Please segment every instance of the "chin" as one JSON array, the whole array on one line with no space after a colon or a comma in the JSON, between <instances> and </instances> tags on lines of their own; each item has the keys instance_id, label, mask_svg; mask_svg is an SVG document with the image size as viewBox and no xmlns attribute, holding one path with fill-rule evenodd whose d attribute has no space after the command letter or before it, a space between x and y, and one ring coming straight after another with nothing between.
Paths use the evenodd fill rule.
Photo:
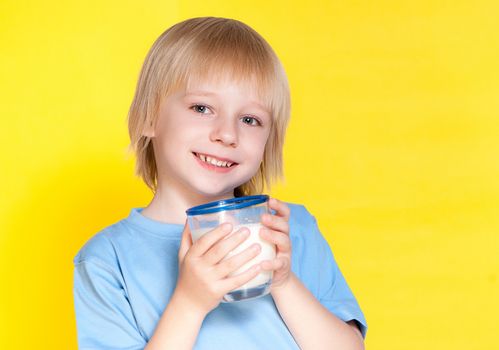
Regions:
<instances>
[{"instance_id":1,"label":"chin","mask_svg":"<svg viewBox=\"0 0 499 350\"><path fill-rule=\"evenodd\" d=\"M220 198L225 197L225 198L230 197L230 198L234 197L234 190L251 179L251 176L249 179L243 182L239 181L232 181L228 184L227 179L219 179L219 181L213 181L213 179L209 179L212 181L196 181L196 183L191 182L190 187L199 197L204 197L206 201L214 201Z\"/></svg>"},{"instance_id":2,"label":"chin","mask_svg":"<svg viewBox=\"0 0 499 350\"><path fill-rule=\"evenodd\" d=\"M208 190L199 189L195 191L200 195L200 196L205 197L207 201L217 200L218 198L225 197L234 197L234 189L222 189L218 190L215 188L211 188Z\"/></svg>"}]
</instances>

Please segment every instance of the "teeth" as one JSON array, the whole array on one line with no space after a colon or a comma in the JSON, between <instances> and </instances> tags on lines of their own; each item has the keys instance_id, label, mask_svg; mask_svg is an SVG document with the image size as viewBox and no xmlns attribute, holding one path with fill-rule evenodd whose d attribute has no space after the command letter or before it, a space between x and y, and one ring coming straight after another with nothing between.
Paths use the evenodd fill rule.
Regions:
<instances>
[{"instance_id":1,"label":"teeth","mask_svg":"<svg viewBox=\"0 0 499 350\"><path fill-rule=\"evenodd\" d=\"M200 154L198 154L199 158L203 161L207 163L211 164L215 166L222 167L230 167L230 166L235 163L224 161L218 160L214 158Z\"/></svg>"}]
</instances>

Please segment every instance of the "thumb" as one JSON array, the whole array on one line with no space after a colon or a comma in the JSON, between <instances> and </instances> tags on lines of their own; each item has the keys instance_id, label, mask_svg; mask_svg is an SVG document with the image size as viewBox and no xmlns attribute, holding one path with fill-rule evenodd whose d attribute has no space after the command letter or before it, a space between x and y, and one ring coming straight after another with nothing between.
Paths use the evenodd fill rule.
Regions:
<instances>
[{"instance_id":1,"label":"thumb","mask_svg":"<svg viewBox=\"0 0 499 350\"><path fill-rule=\"evenodd\" d=\"M190 230L187 221L187 219L182 234L180 246L178 254L179 261L183 261L186 254L192 245L192 239Z\"/></svg>"}]
</instances>

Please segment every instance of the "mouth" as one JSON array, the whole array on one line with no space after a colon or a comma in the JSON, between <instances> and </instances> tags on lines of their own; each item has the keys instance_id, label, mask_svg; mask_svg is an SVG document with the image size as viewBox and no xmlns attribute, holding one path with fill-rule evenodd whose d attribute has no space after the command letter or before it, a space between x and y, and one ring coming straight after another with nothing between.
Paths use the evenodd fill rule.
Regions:
<instances>
[{"instance_id":1,"label":"mouth","mask_svg":"<svg viewBox=\"0 0 499 350\"><path fill-rule=\"evenodd\" d=\"M221 158L214 157L213 155L202 154L200 153L192 152L195 157L202 162L210 166L222 169L226 169L234 167L239 164L229 159Z\"/></svg>"}]
</instances>

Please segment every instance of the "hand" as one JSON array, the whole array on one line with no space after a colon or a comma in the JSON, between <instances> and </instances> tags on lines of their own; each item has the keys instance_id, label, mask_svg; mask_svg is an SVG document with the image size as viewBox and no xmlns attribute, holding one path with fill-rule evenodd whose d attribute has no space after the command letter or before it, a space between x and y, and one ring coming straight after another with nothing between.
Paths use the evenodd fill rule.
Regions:
<instances>
[{"instance_id":1,"label":"hand","mask_svg":"<svg viewBox=\"0 0 499 350\"><path fill-rule=\"evenodd\" d=\"M259 265L254 266L242 273L232 277L227 277L233 272L260 253L261 248L260 244L254 244L241 252L226 259L226 255L233 250L249 237L249 230L245 227L231 234L232 225L228 223L223 224L205 234L193 244L189 228L186 222L183 233L178 255L179 263L179 275L176 288L174 293L176 298L188 303L196 311L206 314L217 307L224 295L248 282L258 274L261 269Z\"/></svg>"},{"instance_id":2,"label":"hand","mask_svg":"<svg viewBox=\"0 0 499 350\"><path fill-rule=\"evenodd\" d=\"M276 211L276 215L266 214L262 214L262 222L266 228L260 229L260 236L264 239L276 245L276 259L261 262L262 271L273 271L271 291L284 286L288 281L290 277L291 261L291 241L289 237L289 224L288 224L290 212L289 207L284 203L272 197L269 201L269 207Z\"/></svg>"}]
</instances>

